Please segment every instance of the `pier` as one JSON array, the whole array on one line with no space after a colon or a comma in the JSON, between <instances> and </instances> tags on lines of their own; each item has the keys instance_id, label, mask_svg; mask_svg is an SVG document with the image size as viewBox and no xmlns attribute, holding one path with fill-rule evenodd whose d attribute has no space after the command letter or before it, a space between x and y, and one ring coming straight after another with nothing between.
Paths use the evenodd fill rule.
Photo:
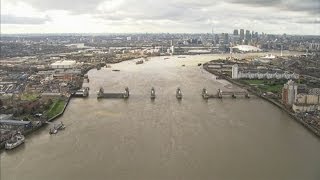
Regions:
<instances>
[{"instance_id":1,"label":"pier","mask_svg":"<svg viewBox=\"0 0 320 180\"><path fill-rule=\"evenodd\" d=\"M79 90L72 94L73 97L88 97L89 95L89 88L87 87L85 88L83 88Z\"/></svg>"},{"instance_id":2,"label":"pier","mask_svg":"<svg viewBox=\"0 0 320 180\"><path fill-rule=\"evenodd\" d=\"M113 98L117 99L117 98L121 99L125 99L129 98L130 94L129 92L129 88L127 86L125 89L125 92L121 93L105 93L103 88L100 88L97 94L97 98L99 99L100 98Z\"/></svg>"},{"instance_id":3,"label":"pier","mask_svg":"<svg viewBox=\"0 0 320 180\"><path fill-rule=\"evenodd\" d=\"M250 98L250 96L248 92L240 91L223 91L220 89L219 88L216 94L209 94L206 89L207 88L203 88L202 93L203 100L204 99L214 98L218 98L220 99L224 97L229 97L236 98L240 96L241 97Z\"/></svg>"}]
</instances>

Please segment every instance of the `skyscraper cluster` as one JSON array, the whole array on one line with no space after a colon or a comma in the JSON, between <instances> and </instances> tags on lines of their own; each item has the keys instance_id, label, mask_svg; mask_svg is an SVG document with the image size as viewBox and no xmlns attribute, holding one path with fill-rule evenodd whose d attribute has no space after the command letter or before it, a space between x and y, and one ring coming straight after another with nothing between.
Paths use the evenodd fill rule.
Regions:
<instances>
[{"instance_id":1,"label":"skyscraper cluster","mask_svg":"<svg viewBox=\"0 0 320 180\"><path fill-rule=\"evenodd\" d=\"M251 44L253 40L257 40L258 36L258 32L253 32L255 31L250 32L250 30L248 30L240 29L240 34L238 29L235 29L233 32L233 36L239 44L243 44L246 45Z\"/></svg>"}]
</instances>

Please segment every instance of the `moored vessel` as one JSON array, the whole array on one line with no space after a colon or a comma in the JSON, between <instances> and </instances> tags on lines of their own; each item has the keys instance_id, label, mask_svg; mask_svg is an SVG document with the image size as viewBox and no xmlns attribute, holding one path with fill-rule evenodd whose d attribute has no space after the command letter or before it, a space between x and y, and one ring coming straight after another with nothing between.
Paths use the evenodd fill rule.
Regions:
<instances>
[{"instance_id":1,"label":"moored vessel","mask_svg":"<svg viewBox=\"0 0 320 180\"><path fill-rule=\"evenodd\" d=\"M54 128L50 128L49 133L50 134L54 134L58 133L59 130L64 130L65 129L65 125L61 122L62 123L56 124L52 127Z\"/></svg>"},{"instance_id":2,"label":"moored vessel","mask_svg":"<svg viewBox=\"0 0 320 180\"><path fill-rule=\"evenodd\" d=\"M20 132L16 133L16 134L12 136L12 138L8 140L5 144L5 149L10 150L15 148L24 143L25 139L25 137L20 133L22 132Z\"/></svg>"}]
</instances>

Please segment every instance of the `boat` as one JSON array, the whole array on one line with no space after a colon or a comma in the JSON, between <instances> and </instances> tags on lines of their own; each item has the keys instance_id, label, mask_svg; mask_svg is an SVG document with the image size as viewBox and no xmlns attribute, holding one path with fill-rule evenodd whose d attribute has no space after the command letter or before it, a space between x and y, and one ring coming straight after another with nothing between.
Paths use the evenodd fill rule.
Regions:
<instances>
[{"instance_id":1,"label":"boat","mask_svg":"<svg viewBox=\"0 0 320 180\"><path fill-rule=\"evenodd\" d=\"M50 134L57 134L59 130L64 130L65 129L65 125L61 122L62 123L56 124L52 127L54 128L50 128L49 133Z\"/></svg>"},{"instance_id":2,"label":"boat","mask_svg":"<svg viewBox=\"0 0 320 180\"><path fill-rule=\"evenodd\" d=\"M187 58L184 56L180 56L177 58Z\"/></svg>"},{"instance_id":3,"label":"boat","mask_svg":"<svg viewBox=\"0 0 320 180\"><path fill-rule=\"evenodd\" d=\"M145 63L144 62L143 60L140 60L136 62L136 65L141 64Z\"/></svg>"},{"instance_id":4,"label":"boat","mask_svg":"<svg viewBox=\"0 0 320 180\"><path fill-rule=\"evenodd\" d=\"M112 71L117 71L115 72L121 71L117 69L113 69Z\"/></svg>"},{"instance_id":5,"label":"boat","mask_svg":"<svg viewBox=\"0 0 320 180\"><path fill-rule=\"evenodd\" d=\"M182 66L183 67L185 67L184 63Z\"/></svg>"},{"instance_id":6,"label":"boat","mask_svg":"<svg viewBox=\"0 0 320 180\"><path fill-rule=\"evenodd\" d=\"M20 133L22 132L17 132L16 134L12 136L12 138L8 140L5 144L5 149L10 150L15 148L24 143L25 139L25 137Z\"/></svg>"},{"instance_id":7,"label":"boat","mask_svg":"<svg viewBox=\"0 0 320 180\"><path fill-rule=\"evenodd\" d=\"M198 63L198 66L201 66L202 64L203 63Z\"/></svg>"},{"instance_id":8,"label":"boat","mask_svg":"<svg viewBox=\"0 0 320 180\"><path fill-rule=\"evenodd\" d=\"M177 88L176 93L176 98L180 100L181 98L182 100L182 93L180 88Z\"/></svg>"},{"instance_id":9,"label":"boat","mask_svg":"<svg viewBox=\"0 0 320 180\"><path fill-rule=\"evenodd\" d=\"M165 58L163 59L165 60L170 59L167 57Z\"/></svg>"},{"instance_id":10,"label":"boat","mask_svg":"<svg viewBox=\"0 0 320 180\"><path fill-rule=\"evenodd\" d=\"M155 92L155 90L153 86L151 89L151 94L150 98L153 99L157 98L156 97Z\"/></svg>"}]
</instances>

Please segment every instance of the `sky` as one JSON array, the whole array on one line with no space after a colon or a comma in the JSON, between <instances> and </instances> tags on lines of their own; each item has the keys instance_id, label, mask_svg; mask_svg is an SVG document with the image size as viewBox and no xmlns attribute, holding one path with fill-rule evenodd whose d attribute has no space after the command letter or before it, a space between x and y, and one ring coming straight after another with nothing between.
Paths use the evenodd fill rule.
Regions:
<instances>
[{"instance_id":1,"label":"sky","mask_svg":"<svg viewBox=\"0 0 320 180\"><path fill-rule=\"evenodd\" d=\"M212 28L215 33L227 32L232 33L234 29L245 29L272 34L283 34L320 35L320 0L71 0L1 0L1 33L6 34L37 33L212 33Z\"/></svg>"}]
</instances>

